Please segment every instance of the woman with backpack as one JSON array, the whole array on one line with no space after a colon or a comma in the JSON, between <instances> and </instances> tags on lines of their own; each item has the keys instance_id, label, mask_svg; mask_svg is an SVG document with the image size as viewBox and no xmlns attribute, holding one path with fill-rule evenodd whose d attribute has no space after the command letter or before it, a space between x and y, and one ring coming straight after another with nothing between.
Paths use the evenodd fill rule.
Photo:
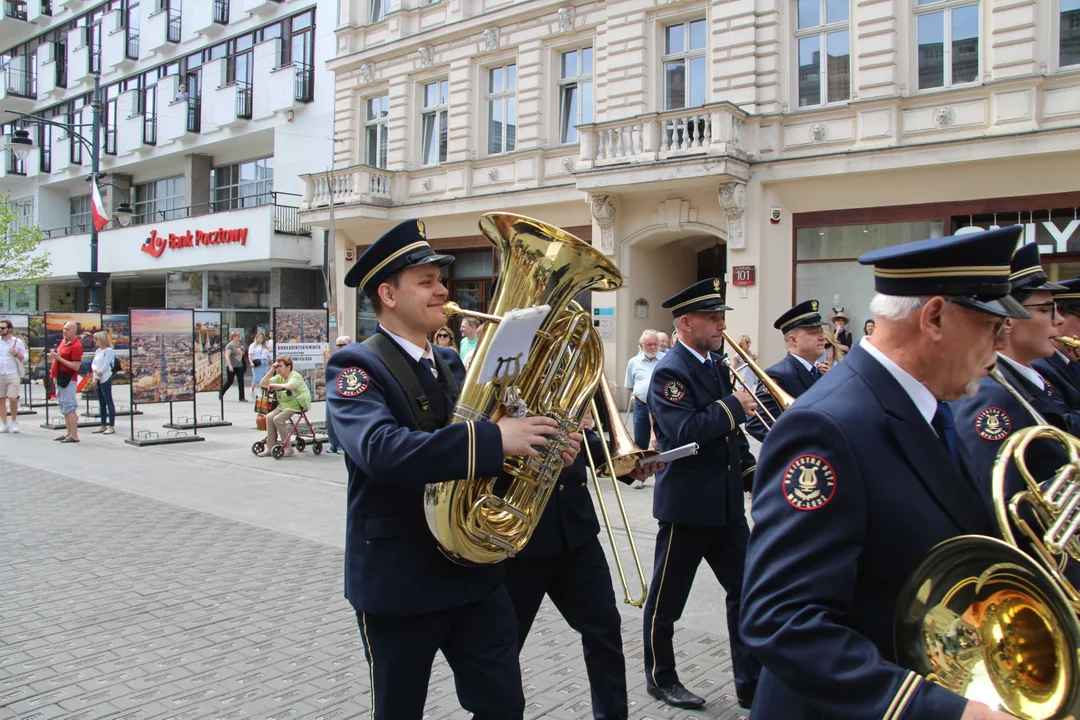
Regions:
<instances>
[{"instance_id":1,"label":"woman with backpack","mask_svg":"<svg viewBox=\"0 0 1080 720\"><path fill-rule=\"evenodd\" d=\"M112 392L112 380L115 373L120 369L119 360L114 353L110 336L106 330L95 332L94 337L96 348L91 367L92 371L92 383L98 397L100 426L93 434L114 434L116 412Z\"/></svg>"}]
</instances>

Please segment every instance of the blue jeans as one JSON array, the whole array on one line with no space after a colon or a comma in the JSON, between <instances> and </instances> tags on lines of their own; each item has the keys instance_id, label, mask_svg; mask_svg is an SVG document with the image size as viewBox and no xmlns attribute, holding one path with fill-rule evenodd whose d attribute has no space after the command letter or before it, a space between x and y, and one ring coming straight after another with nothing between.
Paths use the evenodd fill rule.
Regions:
<instances>
[{"instance_id":1,"label":"blue jeans","mask_svg":"<svg viewBox=\"0 0 1080 720\"><path fill-rule=\"evenodd\" d=\"M338 451L339 447L335 432L334 431L330 416L328 411L326 419L326 426L330 452L334 452Z\"/></svg>"},{"instance_id":2,"label":"blue jeans","mask_svg":"<svg viewBox=\"0 0 1080 720\"><path fill-rule=\"evenodd\" d=\"M99 404L99 413L100 425L103 427L114 427L116 414L112 393L112 377L110 380L96 384L96 392Z\"/></svg>"},{"instance_id":3,"label":"blue jeans","mask_svg":"<svg viewBox=\"0 0 1080 720\"><path fill-rule=\"evenodd\" d=\"M648 410L646 405L638 400L634 400L633 407L633 429L634 441L637 446L642 449L648 449L650 444L651 434L651 429Z\"/></svg>"}]
</instances>

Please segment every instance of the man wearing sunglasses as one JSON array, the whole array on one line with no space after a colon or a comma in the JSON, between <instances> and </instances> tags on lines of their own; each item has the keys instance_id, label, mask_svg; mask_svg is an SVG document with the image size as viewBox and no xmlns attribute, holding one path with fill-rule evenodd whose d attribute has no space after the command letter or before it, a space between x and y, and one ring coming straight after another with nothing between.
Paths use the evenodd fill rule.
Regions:
<instances>
[{"instance_id":1,"label":"man wearing sunglasses","mask_svg":"<svg viewBox=\"0 0 1080 720\"><path fill-rule=\"evenodd\" d=\"M24 342L14 335L12 322L8 319L0 319L0 434L20 432L17 420L19 390L28 354ZM9 426L7 417L9 409L12 418ZM6 397L7 403L3 403Z\"/></svg>"}]
</instances>

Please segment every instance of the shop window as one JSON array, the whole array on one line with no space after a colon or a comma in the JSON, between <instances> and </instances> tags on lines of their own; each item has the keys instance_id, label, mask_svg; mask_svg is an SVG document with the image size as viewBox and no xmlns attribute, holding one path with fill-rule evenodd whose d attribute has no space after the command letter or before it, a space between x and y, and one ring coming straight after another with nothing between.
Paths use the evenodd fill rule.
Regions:
<instances>
[{"instance_id":1,"label":"shop window","mask_svg":"<svg viewBox=\"0 0 1080 720\"><path fill-rule=\"evenodd\" d=\"M964 0L917 0L916 15L918 43L918 86L919 90L946 87L977 81L979 65L979 4Z\"/></svg>"},{"instance_id":2,"label":"shop window","mask_svg":"<svg viewBox=\"0 0 1080 720\"><path fill-rule=\"evenodd\" d=\"M389 95L386 94L367 99L366 103L365 134L365 156L367 165L381 169L386 169L388 164L388 117Z\"/></svg>"},{"instance_id":3,"label":"shop window","mask_svg":"<svg viewBox=\"0 0 1080 720\"><path fill-rule=\"evenodd\" d=\"M1059 31L1059 65L1063 67L1075 65L1080 65L1080 0L1060 0Z\"/></svg>"},{"instance_id":4,"label":"shop window","mask_svg":"<svg viewBox=\"0 0 1080 720\"><path fill-rule=\"evenodd\" d=\"M706 101L706 20L703 19L665 26L664 77L665 109L675 109L702 106Z\"/></svg>"},{"instance_id":5,"label":"shop window","mask_svg":"<svg viewBox=\"0 0 1080 720\"><path fill-rule=\"evenodd\" d=\"M168 273L166 280L166 308L171 309L197 309L203 307L204 272L199 271L193 272L184 272Z\"/></svg>"},{"instance_id":6,"label":"shop window","mask_svg":"<svg viewBox=\"0 0 1080 720\"><path fill-rule=\"evenodd\" d=\"M251 273L217 272L211 271L208 275L208 306L212 308L257 309L270 307L270 272Z\"/></svg>"},{"instance_id":7,"label":"shop window","mask_svg":"<svg viewBox=\"0 0 1080 720\"><path fill-rule=\"evenodd\" d=\"M849 0L797 0L798 26L796 32L798 63L798 107L805 107L846 101L850 100L850 51Z\"/></svg>"},{"instance_id":8,"label":"shop window","mask_svg":"<svg viewBox=\"0 0 1080 720\"><path fill-rule=\"evenodd\" d=\"M212 196L214 200L214 212L265 205L273 202L274 157L256 160L233 164L215 168L212 177Z\"/></svg>"},{"instance_id":9,"label":"shop window","mask_svg":"<svg viewBox=\"0 0 1080 720\"><path fill-rule=\"evenodd\" d=\"M184 176L178 176L150 182L137 184L132 189L134 200L134 224L141 224L157 222L185 217L187 212L184 203Z\"/></svg>"},{"instance_id":10,"label":"shop window","mask_svg":"<svg viewBox=\"0 0 1080 720\"><path fill-rule=\"evenodd\" d=\"M593 47L586 47L561 53L560 66L560 142L565 144L579 142L579 134L575 126L593 122L594 89L593 80Z\"/></svg>"},{"instance_id":11,"label":"shop window","mask_svg":"<svg viewBox=\"0 0 1080 720\"><path fill-rule=\"evenodd\" d=\"M488 69L487 105L488 109L488 147L487 151L489 155L514 151L516 144L516 63L503 66Z\"/></svg>"},{"instance_id":12,"label":"shop window","mask_svg":"<svg viewBox=\"0 0 1080 720\"><path fill-rule=\"evenodd\" d=\"M422 164L430 167L447 161L448 108L448 80L441 80L424 85L423 98L422 131L423 135L422 148Z\"/></svg>"}]
</instances>

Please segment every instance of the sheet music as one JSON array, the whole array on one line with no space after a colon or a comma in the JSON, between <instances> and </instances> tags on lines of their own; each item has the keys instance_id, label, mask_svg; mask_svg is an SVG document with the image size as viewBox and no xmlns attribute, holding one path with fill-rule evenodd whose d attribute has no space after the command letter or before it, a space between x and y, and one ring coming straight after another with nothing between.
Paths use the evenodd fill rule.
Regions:
<instances>
[{"instance_id":1,"label":"sheet music","mask_svg":"<svg viewBox=\"0 0 1080 720\"><path fill-rule=\"evenodd\" d=\"M537 331L552 310L548 305L509 311L496 326L492 341L488 348L479 377L479 382L491 382L498 377L517 376L528 363L529 352Z\"/></svg>"}]
</instances>

